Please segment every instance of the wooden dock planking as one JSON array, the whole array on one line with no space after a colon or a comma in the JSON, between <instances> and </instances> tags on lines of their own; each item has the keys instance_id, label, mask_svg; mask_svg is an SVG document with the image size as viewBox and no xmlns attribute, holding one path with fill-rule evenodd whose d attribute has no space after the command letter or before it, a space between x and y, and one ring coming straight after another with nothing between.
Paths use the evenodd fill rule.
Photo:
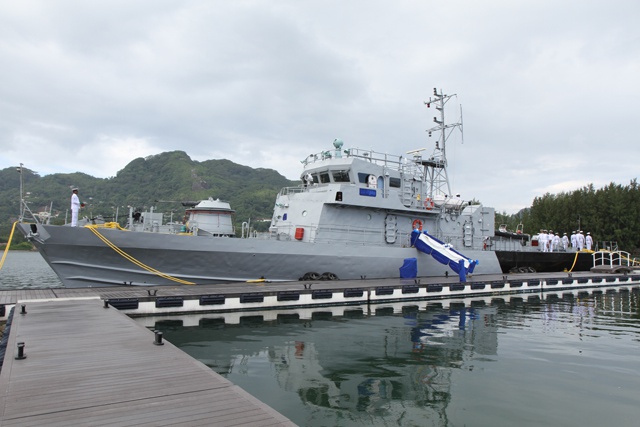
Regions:
<instances>
[{"instance_id":1,"label":"wooden dock planking","mask_svg":"<svg viewBox=\"0 0 640 427\"><path fill-rule=\"evenodd\" d=\"M167 342L161 346L154 345L154 334L114 308L105 309L99 299L61 300L44 302L25 301L26 314L15 313L0 379L0 422L4 426L44 425L48 426L99 425L182 425L186 426L211 425L292 426L292 422ZM14 360L18 342L25 342L25 360Z\"/></svg>"},{"instance_id":2,"label":"wooden dock planking","mask_svg":"<svg viewBox=\"0 0 640 427\"><path fill-rule=\"evenodd\" d=\"M44 299L55 298L57 297L53 289L22 289L20 290L4 290L0 291L0 304L15 304L17 300L30 299Z\"/></svg>"}]
</instances>

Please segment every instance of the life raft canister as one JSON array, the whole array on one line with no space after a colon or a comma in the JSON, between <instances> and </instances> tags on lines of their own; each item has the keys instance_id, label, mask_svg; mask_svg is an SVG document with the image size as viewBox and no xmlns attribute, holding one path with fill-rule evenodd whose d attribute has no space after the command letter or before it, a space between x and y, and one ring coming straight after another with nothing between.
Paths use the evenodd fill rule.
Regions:
<instances>
[{"instance_id":1,"label":"life raft canister","mask_svg":"<svg viewBox=\"0 0 640 427\"><path fill-rule=\"evenodd\" d=\"M417 230L422 231L423 224L421 220L417 219L413 221L412 225L414 230Z\"/></svg>"},{"instance_id":2,"label":"life raft canister","mask_svg":"<svg viewBox=\"0 0 640 427\"><path fill-rule=\"evenodd\" d=\"M424 205L427 210L432 210L434 207L434 203L432 199L428 197L424 199Z\"/></svg>"}]
</instances>

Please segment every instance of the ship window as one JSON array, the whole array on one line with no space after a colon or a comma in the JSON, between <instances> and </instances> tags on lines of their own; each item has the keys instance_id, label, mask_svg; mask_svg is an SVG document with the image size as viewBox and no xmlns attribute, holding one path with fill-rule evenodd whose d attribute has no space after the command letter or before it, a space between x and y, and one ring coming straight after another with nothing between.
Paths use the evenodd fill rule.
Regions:
<instances>
[{"instance_id":1,"label":"ship window","mask_svg":"<svg viewBox=\"0 0 640 427\"><path fill-rule=\"evenodd\" d=\"M328 172L323 172L319 174L321 184L322 183L328 183L330 182L330 178Z\"/></svg>"},{"instance_id":2,"label":"ship window","mask_svg":"<svg viewBox=\"0 0 640 427\"><path fill-rule=\"evenodd\" d=\"M401 180L400 178L396 178L390 177L389 180L389 186L395 188L400 188L401 186Z\"/></svg>"},{"instance_id":3,"label":"ship window","mask_svg":"<svg viewBox=\"0 0 640 427\"><path fill-rule=\"evenodd\" d=\"M334 182L350 182L349 175L348 171L342 170L338 170L340 171L332 171L333 179Z\"/></svg>"},{"instance_id":4,"label":"ship window","mask_svg":"<svg viewBox=\"0 0 640 427\"><path fill-rule=\"evenodd\" d=\"M311 173L307 172L307 173L301 176L301 179L305 184L318 183L318 177L315 175Z\"/></svg>"},{"instance_id":5,"label":"ship window","mask_svg":"<svg viewBox=\"0 0 640 427\"><path fill-rule=\"evenodd\" d=\"M367 184L368 182L368 178L369 174L363 173L358 173L358 182L363 184Z\"/></svg>"}]
</instances>

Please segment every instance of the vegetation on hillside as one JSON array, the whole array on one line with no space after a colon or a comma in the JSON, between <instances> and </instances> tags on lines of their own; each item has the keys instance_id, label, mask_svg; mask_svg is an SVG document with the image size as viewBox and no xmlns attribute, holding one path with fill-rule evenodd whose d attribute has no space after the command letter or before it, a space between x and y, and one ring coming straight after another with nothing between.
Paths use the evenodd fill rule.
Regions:
<instances>
[{"instance_id":1,"label":"vegetation on hillside","mask_svg":"<svg viewBox=\"0 0 640 427\"><path fill-rule=\"evenodd\" d=\"M33 171L23 167L23 194L32 213L51 211L53 224L62 224L70 220L69 203L72 186L79 187L80 200L87 205L80 212L80 216L114 218L117 212L119 222L124 225L130 206L136 209L148 209L153 206L154 210L172 215L174 220L182 219L185 208L180 202L202 200L210 197L229 202L236 213L237 223L251 220L254 227L267 229L268 223L258 221L271 218L276 194L283 187L296 185L300 182L290 181L272 169L255 169L224 160L193 161L184 151L173 151L133 160L114 177L106 178L96 178L80 172L69 174L53 174L42 177ZM19 212L20 175L15 168L0 169L0 242L6 242L13 222L18 218ZM12 246L23 239L16 233Z\"/></svg>"},{"instance_id":2,"label":"vegetation on hillside","mask_svg":"<svg viewBox=\"0 0 640 427\"><path fill-rule=\"evenodd\" d=\"M523 224L525 233L536 234L542 229L551 229L555 232L571 234L574 230L582 230L586 233L590 231L595 241L615 241L621 249L634 253L640 253L640 188L635 178L626 186L613 183L596 190L592 184L571 192L563 192L559 194L546 194L533 200L532 206L514 215L496 214L496 224L507 224L509 230L515 230L518 224Z\"/></svg>"}]
</instances>

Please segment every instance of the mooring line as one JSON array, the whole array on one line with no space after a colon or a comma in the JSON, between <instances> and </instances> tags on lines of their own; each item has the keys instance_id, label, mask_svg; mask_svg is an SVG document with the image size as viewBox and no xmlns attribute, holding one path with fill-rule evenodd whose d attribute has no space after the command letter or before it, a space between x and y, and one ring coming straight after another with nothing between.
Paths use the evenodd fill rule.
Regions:
<instances>
[{"instance_id":1,"label":"mooring line","mask_svg":"<svg viewBox=\"0 0 640 427\"><path fill-rule=\"evenodd\" d=\"M160 277L179 283L187 285L195 285L195 283L180 279L161 272L141 262L125 252L119 248L109 240L97 230L97 226L93 225L87 225L86 228L88 228L100 239L108 246L124 258L143 269L148 271Z\"/></svg>"}]
</instances>

